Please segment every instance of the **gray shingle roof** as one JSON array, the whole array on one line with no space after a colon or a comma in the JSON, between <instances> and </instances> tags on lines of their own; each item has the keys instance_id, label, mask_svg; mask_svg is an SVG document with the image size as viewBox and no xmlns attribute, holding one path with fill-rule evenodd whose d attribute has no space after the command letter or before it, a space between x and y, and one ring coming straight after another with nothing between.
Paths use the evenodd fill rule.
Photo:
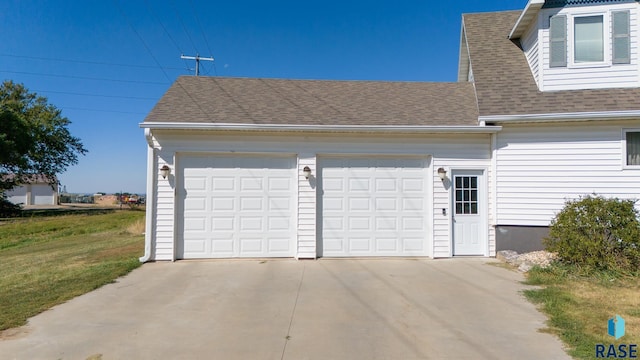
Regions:
<instances>
[{"instance_id":1,"label":"gray shingle roof","mask_svg":"<svg viewBox=\"0 0 640 360\"><path fill-rule=\"evenodd\" d=\"M476 126L478 115L473 84L469 83L382 82L378 81L336 81L206 77L183 76L178 78L147 116L145 122L225 123L232 124L340 125L449 126L453 125Z\"/></svg>"},{"instance_id":2,"label":"gray shingle roof","mask_svg":"<svg viewBox=\"0 0 640 360\"><path fill-rule=\"evenodd\" d=\"M473 14L464 15L463 19L477 94L479 111L479 116L541 114L636 110L640 110L640 88L623 89L574 90L570 91L539 92L523 52L517 44L507 38L521 11L509 11L505 12Z\"/></svg>"}]
</instances>

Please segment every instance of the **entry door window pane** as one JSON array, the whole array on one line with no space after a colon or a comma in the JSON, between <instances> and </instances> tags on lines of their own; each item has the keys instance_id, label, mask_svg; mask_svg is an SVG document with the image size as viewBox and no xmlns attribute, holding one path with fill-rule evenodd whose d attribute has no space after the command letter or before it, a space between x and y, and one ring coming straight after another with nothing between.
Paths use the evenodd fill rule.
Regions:
<instances>
[{"instance_id":1,"label":"entry door window pane","mask_svg":"<svg viewBox=\"0 0 640 360\"><path fill-rule=\"evenodd\" d=\"M455 210L456 214L478 214L478 185L477 176L455 176Z\"/></svg>"},{"instance_id":2,"label":"entry door window pane","mask_svg":"<svg viewBox=\"0 0 640 360\"><path fill-rule=\"evenodd\" d=\"M585 62L604 62L604 43L603 20L602 14L597 16L592 16L576 17L574 20L574 42L575 54L574 59L576 63Z\"/></svg>"}]
</instances>

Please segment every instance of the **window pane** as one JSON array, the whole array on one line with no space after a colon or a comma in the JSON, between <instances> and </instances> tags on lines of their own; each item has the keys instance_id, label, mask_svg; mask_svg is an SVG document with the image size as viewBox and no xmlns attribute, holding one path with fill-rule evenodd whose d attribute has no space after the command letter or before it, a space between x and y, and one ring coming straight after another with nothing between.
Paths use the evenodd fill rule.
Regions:
<instances>
[{"instance_id":1,"label":"window pane","mask_svg":"<svg viewBox=\"0 0 640 360\"><path fill-rule=\"evenodd\" d=\"M627 165L640 165L640 132L626 132L626 141Z\"/></svg>"},{"instance_id":2,"label":"window pane","mask_svg":"<svg viewBox=\"0 0 640 360\"><path fill-rule=\"evenodd\" d=\"M575 17L574 21L574 40L575 54L574 58L575 62L599 62L604 61L604 50L603 27L603 16L598 16Z\"/></svg>"},{"instance_id":3,"label":"window pane","mask_svg":"<svg viewBox=\"0 0 640 360\"><path fill-rule=\"evenodd\" d=\"M456 188L461 188L462 186L462 177L456 177Z\"/></svg>"},{"instance_id":4,"label":"window pane","mask_svg":"<svg viewBox=\"0 0 640 360\"><path fill-rule=\"evenodd\" d=\"M468 188L469 186L469 177L464 177L464 188Z\"/></svg>"},{"instance_id":5,"label":"window pane","mask_svg":"<svg viewBox=\"0 0 640 360\"><path fill-rule=\"evenodd\" d=\"M465 190L464 193L464 201L470 201L470 192L469 190Z\"/></svg>"},{"instance_id":6,"label":"window pane","mask_svg":"<svg viewBox=\"0 0 640 360\"><path fill-rule=\"evenodd\" d=\"M464 200L462 198L462 190L456 190L456 201L460 201Z\"/></svg>"},{"instance_id":7,"label":"window pane","mask_svg":"<svg viewBox=\"0 0 640 360\"><path fill-rule=\"evenodd\" d=\"M477 177L472 177L471 180L471 188L473 188L473 189L477 188Z\"/></svg>"},{"instance_id":8,"label":"window pane","mask_svg":"<svg viewBox=\"0 0 640 360\"><path fill-rule=\"evenodd\" d=\"M456 214L462 214L462 204L460 203L456 203Z\"/></svg>"},{"instance_id":9,"label":"window pane","mask_svg":"<svg viewBox=\"0 0 640 360\"><path fill-rule=\"evenodd\" d=\"M471 201L475 201L474 202L478 200L477 197L477 190L472 190L471 193Z\"/></svg>"},{"instance_id":10,"label":"window pane","mask_svg":"<svg viewBox=\"0 0 640 360\"><path fill-rule=\"evenodd\" d=\"M470 209L470 205L469 203L465 203L464 206L464 214L469 214L471 213Z\"/></svg>"},{"instance_id":11,"label":"window pane","mask_svg":"<svg viewBox=\"0 0 640 360\"><path fill-rule=\"evenodd\" d=\"M477 203L471 203L471 214L476 214L478 213L477 208Z\"/></svg>"}]
</instances>

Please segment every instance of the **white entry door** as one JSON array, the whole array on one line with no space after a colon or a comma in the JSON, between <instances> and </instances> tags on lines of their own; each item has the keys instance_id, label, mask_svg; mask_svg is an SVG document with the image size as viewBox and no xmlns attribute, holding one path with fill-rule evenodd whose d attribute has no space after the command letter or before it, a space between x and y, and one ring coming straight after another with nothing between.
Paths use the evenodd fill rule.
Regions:
<instances>
[{"instance_id":1,"label":"white entry door","mask_svg":"<svg viewBox=\"0 0 640 360\"><path fill-rule=\"evenodd\" d=\"M485 216L485 188L484 173L482 170L466 171L459 171L452 172L452 183L453 189L452 198L453 212L453 255L485 255L487 236Z\"/></svg>"},{"instance_id":2,"label":"white entry door","mask_svg":"<svg viewBox=\"0 0 640 360\"><path fill-rule=\"evenodd\" d=\"M429 205L426 175L426 159L413 158L366 158L328 158L319 160L321 186L318 197L321 210L321 233L319 245L321 256L332 257L405 256L426 256L429 242L427 219Z\"/></svg>"},{"instance_id":3,"label":"white entry door","mask_svg":"<svg viewBox=\"0 0 640 360\"><path fill-rule=\"evenodd\" d=\"M179 231L177 257L183 259L206 258L259 257L290 257L295 255L295 178L295 158L291 157L194 155L181 157L179 161L179 192L181 212L179 220L180 227Z\"/></svg>"}]
</instances>

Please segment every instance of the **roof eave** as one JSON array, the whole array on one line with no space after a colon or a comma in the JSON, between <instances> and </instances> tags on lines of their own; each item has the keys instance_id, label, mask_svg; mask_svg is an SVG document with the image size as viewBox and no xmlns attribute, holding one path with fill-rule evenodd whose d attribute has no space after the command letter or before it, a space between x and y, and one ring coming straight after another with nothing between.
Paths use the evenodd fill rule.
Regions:
<instances>
[{"instance_id":1,"label":"roof eave","mask_svg":"<svg viewBox=\"0 0 640 360\"><path fill-rule=\"evenodd\" d=\"M193 123L171 122L144 122L140 124L140 128L155 130L206 130L229 131L264 131L287 132L333 132L354 133L358 132L391 133L481 133L487 134L500 132L502 128L501 126L419 126L359 125L305 125L283 124L240 124L218 123Z\"/></svg>"},{"instance_id":2,"label":"roof eave","mask_svg":"<svg viewBox=\"0 0 640 360\"><path fill-rule=\"evenodd\" d=\"M604 120L619 120L640 119L640 110L629 110L625 111L613 111L591 112L556 113L538 114L499 115L480 116L479 120L488 123L507 123L530 122L542 122L565 121L581 121Z\"/></svg>"},{"instance_id":3,"label":"roof eave","mask_svg":"<svg viewBox=\"0 0 640 360\"><path fill-rule=\"evenodd\" d=\"M519 39L524 33L530 25L532 20L536 18L539 11L544 6L545 2L544 0L529 0L525 8L521 14L511 32L508 37L510 40Z\"/></svg>"}]
</instances>

